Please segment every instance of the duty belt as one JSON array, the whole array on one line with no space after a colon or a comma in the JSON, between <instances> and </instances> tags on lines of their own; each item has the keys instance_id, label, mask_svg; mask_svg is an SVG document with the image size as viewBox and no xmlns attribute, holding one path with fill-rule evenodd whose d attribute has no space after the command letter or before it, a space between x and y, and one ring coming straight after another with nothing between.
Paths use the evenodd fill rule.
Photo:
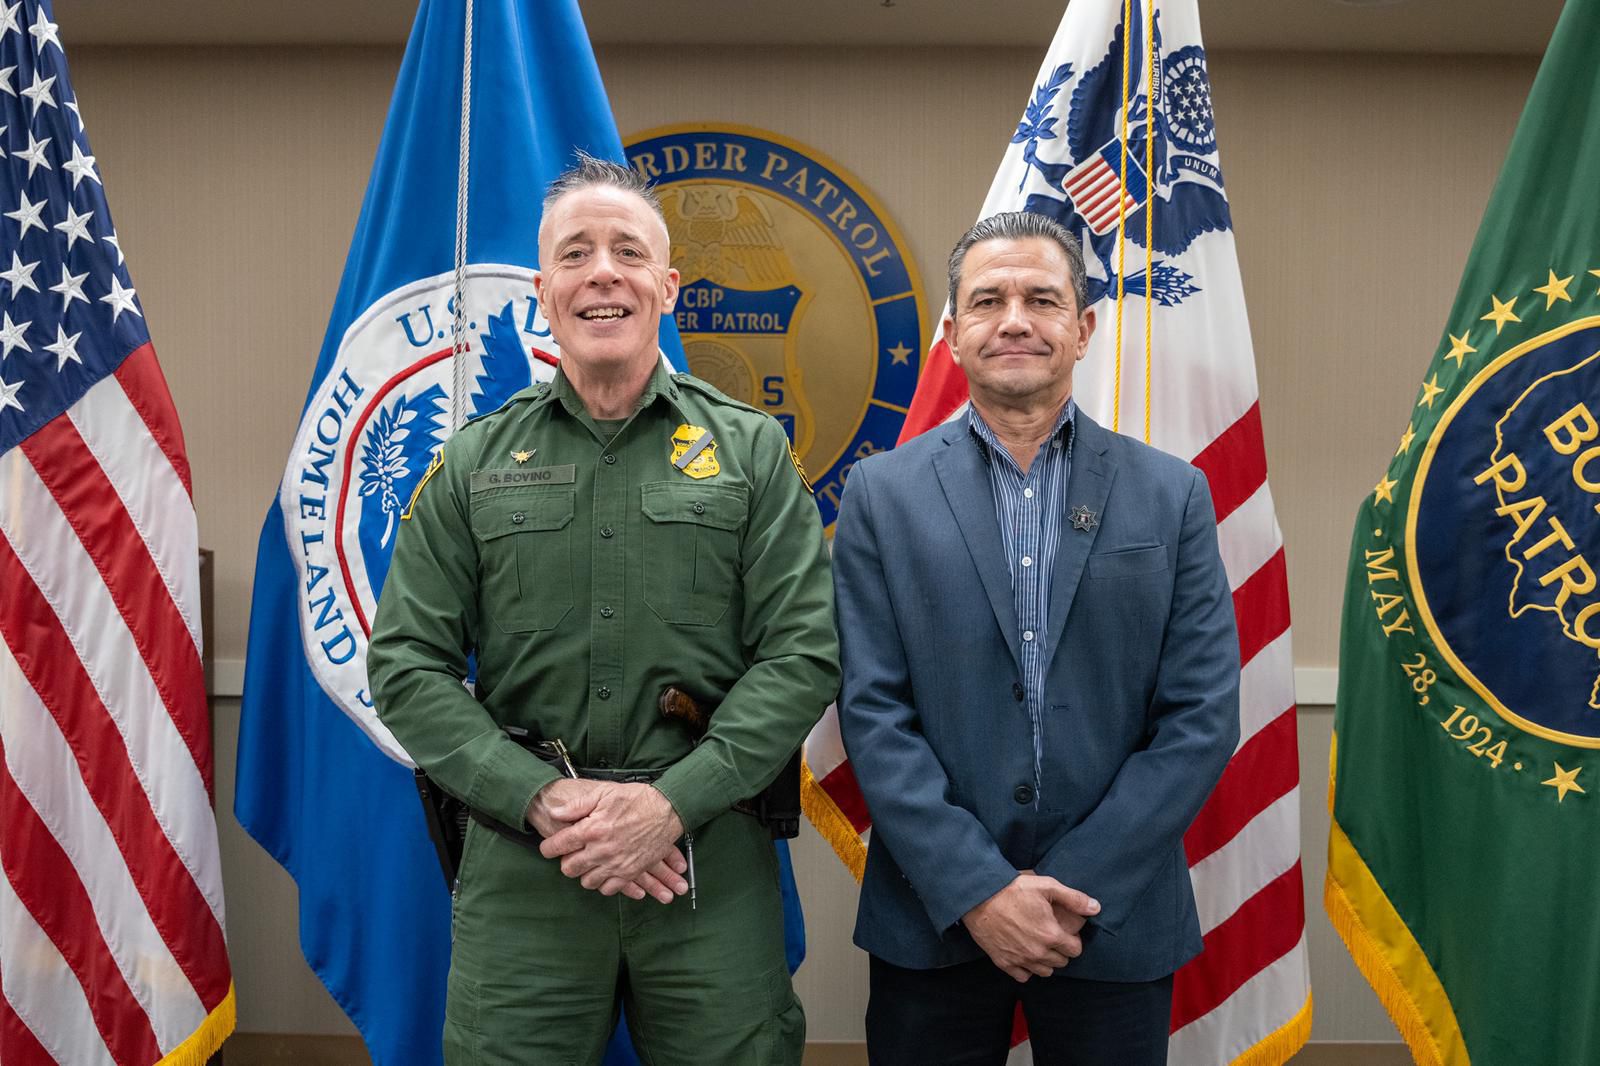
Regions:
<instances>
[{"instance_id":1,"label":"duty belt","mask_svg":"<svg viewBox=\"0 0 1600 1066\"><path fill-rule=\"evenodd\" d=\"M533 740L525 730L512 726L506 726L502 729L510 738L571 779L588 779L627 783L652 783L665 773L665 768L629 769L615 769L607 767L583 768L574 766L567 748L559 738L548 740ZM693 833L686 831L681 839L687 867L685 872L691 909L697 909L697 891ZM539 836L510 828L473 810L472 816L483 825L537 849Z\"/></svg>"}]
</instances>

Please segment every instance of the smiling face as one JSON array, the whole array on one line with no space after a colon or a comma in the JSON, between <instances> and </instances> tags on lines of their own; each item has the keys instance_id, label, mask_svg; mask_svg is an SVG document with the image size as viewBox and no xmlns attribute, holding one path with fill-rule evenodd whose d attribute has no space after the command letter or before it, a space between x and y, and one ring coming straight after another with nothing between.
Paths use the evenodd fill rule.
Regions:
<instances>
[{"instance_id":1,"label":"smiling face","mask_svg":"<svg viewBox=\"0 0 1600 1066\"><path fill-rule=\"evenodd\" d=\"M564 195L545 212L539 232L540 269L534 276L534 291L561 351L563 363L572 379L625 376L634 371L650 372L658 358L658 338L661 315L671 312L678 292L679 273L670 267L668 234L661 219L639 195L613 186L593 184Z\"/></svg>"},{"instance_id":2,"label":"smiling face","mask_svg":"<svg viewBox=\"0 0 1600 1066\"><path fill-rule=\"evenodd\" d=\"M953 358L966 375L973 400L980 407L1059 408L1070 394L1073 367L1085 354L1095 321L1092 310L1079 315L1066 254L1054 241L1041 237L985 240L971 247L964 261L955 305L943 323L943 334Z\"/></svg>"}]
</instances>

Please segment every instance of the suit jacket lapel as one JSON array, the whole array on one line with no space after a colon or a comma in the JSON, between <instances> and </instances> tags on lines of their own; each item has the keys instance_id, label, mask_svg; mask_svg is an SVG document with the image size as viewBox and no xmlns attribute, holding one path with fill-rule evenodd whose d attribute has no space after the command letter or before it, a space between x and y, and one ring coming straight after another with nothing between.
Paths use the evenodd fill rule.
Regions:
<instances>
[{"instance_id":1,"label":"suit jacket lapel","mask_svg":"<svg viewBox=\"0 0 1600 1066\"><path fill-rule=\"evenodd\" d=\"M1078 529L1066 516L1053 564L1047 632L1051 643L1049 654L1052 661L1059 648L1066 620L1089 555L1097 536L1111 486L1116 476L1116 467L1106 456L1110 433L1089 419L1079 407L1075 415L1072 463L1063 506L1064 517L1081 507L1092 513L1095 519L1094 528L1087 530Z\"/></svg>"},{"instance_id":2,"label":"suit jacket lapel","mask_svg":"<svg viewBox=\"0 0 1600 1066\"><path fill-rule=\"evenodd\" d=\"M946 447L934 455L933 464L948 504L960 529L973 564L981 580L1014 662L1020 664L1018 627L1011 583L999 530L989 472L979 449L971 439L967 421L963 418L953 421L940 429Z\"/></svg>"}]
</instances>

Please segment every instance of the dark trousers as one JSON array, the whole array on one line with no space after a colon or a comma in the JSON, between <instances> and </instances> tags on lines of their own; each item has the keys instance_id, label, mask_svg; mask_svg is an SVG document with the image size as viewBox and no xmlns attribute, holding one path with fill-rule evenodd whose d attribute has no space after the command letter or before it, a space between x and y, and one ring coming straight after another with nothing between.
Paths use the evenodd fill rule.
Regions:
<instances>
[{"instance_id":1,"label":"dark trousers","mask_svg":"<svg viewBox=\"0 0 1600 1066\"><path fill-rule=\"evenodd\" d=\"M874 956L870 960L870 990L865 1027L871 1066L999 1066L1007 1057L1015 1009L1020 1003L1028 1025L1034 1061L1039 1066L1162 1066L1166 1063L1173 977L1140 983L1103 982L1070 977L1070 967L1054 976L1017 983L985 958L951 967L918 971L894 966Z\"/></svg>"}]
</instances>

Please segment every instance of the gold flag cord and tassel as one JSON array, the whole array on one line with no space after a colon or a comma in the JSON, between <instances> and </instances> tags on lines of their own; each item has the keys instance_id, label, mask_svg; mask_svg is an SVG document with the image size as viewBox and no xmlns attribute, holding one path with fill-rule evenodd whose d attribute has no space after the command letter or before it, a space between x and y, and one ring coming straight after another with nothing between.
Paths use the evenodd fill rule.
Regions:
<instances>
[{"instance_id":1,"label":"gold flag cord and tassel","mask_svg":"<svg viewBox=\"0 0 1600 1066\"><path fill-rule=\"evenodd\" d=\"M1157 60L1154 33L1156 1L1151 0L1144 19L1147 58L1145 77L1146 108L1145 181L1145 227L1144 370L1143 441L1150 444L1151 428L1153 349L1153 218L1155 209L1154 146L1157 129L1155 121L1154 72ZM1119 196L1117 233L1114 374L1112 429L1119 432L1121 399L1127 215L1127 196ZM1124 28L1120 125L1121 159L1118 178L1125 194L1129 155L1128 146L1129 129L1131 36L1125 31L1131 20L1134 0L1124 0L1123 21Z\"/></svg>"}]
</instances>

